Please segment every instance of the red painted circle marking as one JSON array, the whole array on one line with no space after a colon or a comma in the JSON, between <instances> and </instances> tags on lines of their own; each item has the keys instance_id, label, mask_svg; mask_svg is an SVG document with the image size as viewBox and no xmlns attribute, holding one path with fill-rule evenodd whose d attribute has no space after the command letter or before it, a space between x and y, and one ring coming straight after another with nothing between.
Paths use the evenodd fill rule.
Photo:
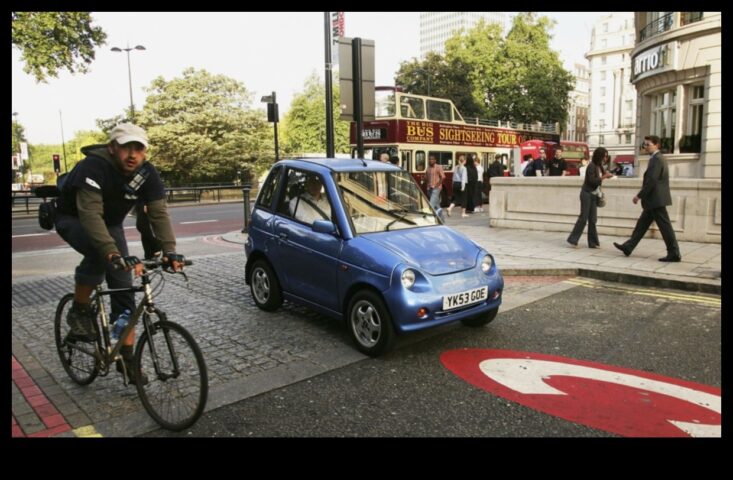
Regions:
<instances>
[{"instance_id":1,"label":"red painted circle marking","mask_svg":"<svg viewBox=\"0 0 733 480\"><path fill-rule=\"evenodd\" d=\"M721 436L721 389L710 386L631 369L540 353L485 349L462 349L444 352L440 358L445 367L467 382L490 393L545 413L588 426L624 436L645 437Z\"/></svg>"}]
</instances>

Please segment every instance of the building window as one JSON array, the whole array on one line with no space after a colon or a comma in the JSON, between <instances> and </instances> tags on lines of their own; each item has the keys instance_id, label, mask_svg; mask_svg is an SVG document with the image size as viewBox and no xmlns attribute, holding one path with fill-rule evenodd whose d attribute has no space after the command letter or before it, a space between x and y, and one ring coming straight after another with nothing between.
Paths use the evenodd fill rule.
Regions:
<instances>
[{"instance_id":1,"label":"building window","mask_svg":"<svg viewBox=\"0 0 733 480\"><path fill-rule=\"evenodd\" d=\"M606 47L607 49L607 39L601 39L601 48L605 49Z\"/></svg>"},{"instance_id":2,"label":"building window","mask_svg":"<svg viewBox=\"0 0 733 480\"><path fill-rule=\"evenodd\" d=\"M626 133L625 136L625 143L627 144L631 144L632 142L632 134L630 133Z\"/></svg>"},{"instance_id":3,"label":"building window","mask_svg":"<svg viewBox=\"0 0 733 480\"><path fill-rule=\"evenodd\" d=\"M602 26L603 33L608 33L608 23L603 23Z\"/></svg>"},{"instance_id":4,"label":"building window","mask_svg":"<svg viewBox=\"0 0 733 480\"><path fill-rule=\"evenodd\" d=\"M600 74L600 80L602 80L602 81L606 80L606 71L601 71Z\"/></svg>"},{"instance_id":5,"label":"building window","mask_svg":"<svg viewBox=\"0 0 733 480\"><path fill-rule=\"evenodd\" d=\"M599 129L605 129L606 125L605 123L605 119L600 119L599 122Z\"/></svg>"},{"instance_id":6,"label":"building window","mask_svg":"<svg viewBox=\"0 0 733 480\"><path fill-rule=\"evenodd\" d=\"M604 145L605 142L604 135L599 135L599 139L598 144L600 145Z\"/></svg>"},{"instance_id":7,"label":"building window","mask_svg":"<svg viewBox=\"0 0 733 480\"><path fill-rule=\"evenodd\" d=\"M702 20L703 16L703 12L681 12L680 17L680 26L685 25Z\"/></svg>"},{"instance_id":8,"label":"building window","mask_svg":"<svg viewBox=\"0 0 733 480\"><path fill-rule=\"evenodd\" d=\"M680 140L679 148L681 153L700 153L701 149L701 135L703 124L704 90L704 85L693 85L689 87L688 94L689 102L687 124L685 131L686 134Z\"/></svg>"},{"instance_id":9,"label":"building window","mask_svg":"<svg viewBox=\"0 0 733 480\"><path fill-rule=\"evenodd\" d=\"M605 113L605 103L601 103L599 106L599 109L600 113Z\"/></svg>"},{"instance_id":10,"label":"building window","mask_svg":"<svg viewBox=\"0 0 733 480\"><path fill-rule=\"evenodd\" d=\"M606 65L607 59L607 58L605 55L601 57L601 63L602 65Z\"/></svg>"},{"instance_id":11,"label":"building window","mask_svg":"<svg viewBox=\"0 0 733 480\"><path fill-rule=\"evenodd\" d=\"M600 87L600 95L601 97L605 97L606 95L606 87L602 87L604 86Z\"/></svg>"},{"instance_id":12,"label":"building window","mask_svg":"<svg viewBox=\"0 0 733 480\"><path fill-rule=\"evenodd\" d=\"M668 90L656 94L651 97L651 105L652 109L650 134L660 136L662 143L661 145L663 153L674 153L674 146L676 115L676 95L675 90Z\"/></svg>"}]
</instances>

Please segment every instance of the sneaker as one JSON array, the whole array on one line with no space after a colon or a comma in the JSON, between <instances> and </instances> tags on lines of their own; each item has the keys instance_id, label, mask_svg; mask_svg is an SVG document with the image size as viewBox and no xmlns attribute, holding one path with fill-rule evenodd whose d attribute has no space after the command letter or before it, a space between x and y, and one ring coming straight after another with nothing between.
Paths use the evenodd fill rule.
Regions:
<instances>
[{"instance_id":1,"label":"sneaker","mask_svg":"<svg viewBox=\"0 0 733 480\"><path fill-rule=\"evenodd\" d=\"M66 321L70 328L70 331L66 339L87 342L93 342L97 339L97 334L94 315L90 308L78 309L74 304L67 314Z\"/></svg>"},{"instance_id":2,"label":"sneaker","mask_svg":"<svg viewBox=\"0 0 733 480\"><path fill-rule=\"evenodd\" d=\"M454 206L455 205L451 204L447 207L446 211L448 216L450 217L451 215L451 211Z\"/></svg>"},{"instance_id":3,"label":"sneaker","mask_svg":"<svg viewBox=\"0 0 733 480\"><path fill-rule=\"evenodd\" d=\"M137 377L133 368L133 358L124 358L123 356L123 360L118 360L116 363L116 368L119 373L124 373L125 369L127 371L128 379L130 385L137 385ZM143 386L149 383L148 377L144 373L140 373L140 379ZM124 369L122 362L125 362Z\"/></svg>"}]
</instances>

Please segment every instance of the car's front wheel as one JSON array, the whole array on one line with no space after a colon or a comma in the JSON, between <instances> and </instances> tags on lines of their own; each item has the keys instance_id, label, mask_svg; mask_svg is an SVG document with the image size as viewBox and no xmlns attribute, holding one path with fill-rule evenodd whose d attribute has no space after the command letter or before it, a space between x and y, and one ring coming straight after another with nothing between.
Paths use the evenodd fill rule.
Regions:
<instances>
[{"instance_id":1,"label":"car's front wheel","mask_svg":"<svg viewBox=\"0 0 733 480\"><path fill-rule=\"evenodd\" d=\"M496 307L486 312L476 316L462 319L461 322L465 325L471 327L480 327L485 325L493 321L496 316L498 312L499 307Z\"/></svg>"},{"instance_id":2,"label":"car's front wheel","mask_svg":"<svg viewBox=\"0 0 733 480\"><path fill-rule=\"evenodd\" d=\"M352 297L347 308L347 321L350 334L358 350L367 355L375 357L386 353L394 346L395 334L390 314L383 301L379 295L369 290L362 290Z\"/></svg>"},{"instance_id":3,"label":"car's front wheel","mask_svg":"<svg viewBox=\"0 0 733 480\"><path fill-rule=\"evenodd\" d=\"M252 268L250 283L251 292L256 305L261 309L267 311L273 311L280 307L283 301L281 289L277 277L269 264L264 260L260 259L255 262Z\"/></svg>"}]
</instances>

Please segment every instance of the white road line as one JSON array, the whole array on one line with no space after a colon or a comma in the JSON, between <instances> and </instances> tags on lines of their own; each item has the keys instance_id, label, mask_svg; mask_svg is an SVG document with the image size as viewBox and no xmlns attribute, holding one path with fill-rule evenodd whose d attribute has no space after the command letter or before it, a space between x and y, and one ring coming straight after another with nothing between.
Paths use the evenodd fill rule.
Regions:
<instances>
[{"instance_id":1,"label":"white road line","mask_svg":"<svg viewBox=\"0 0 733 480\"><path fill-rule=\"evenodd\" d=\"M181 225L186 224L208 223L214 222L218 222L218 220L205 220L201 221L194 221L184 222L180 222Z\"/></svg>"},{"instance_id":2,"label":"white road line","mask_svg":"<svg viewBox=\"0 0 733 480\"><path fill-rule=\"evenodd\" d=\"M13 235L12 238L32 237L33 236L43 236L50 235L56 232L51 232L53 233L37 233L29 234Z\"/></svg>"}]
</instances>

